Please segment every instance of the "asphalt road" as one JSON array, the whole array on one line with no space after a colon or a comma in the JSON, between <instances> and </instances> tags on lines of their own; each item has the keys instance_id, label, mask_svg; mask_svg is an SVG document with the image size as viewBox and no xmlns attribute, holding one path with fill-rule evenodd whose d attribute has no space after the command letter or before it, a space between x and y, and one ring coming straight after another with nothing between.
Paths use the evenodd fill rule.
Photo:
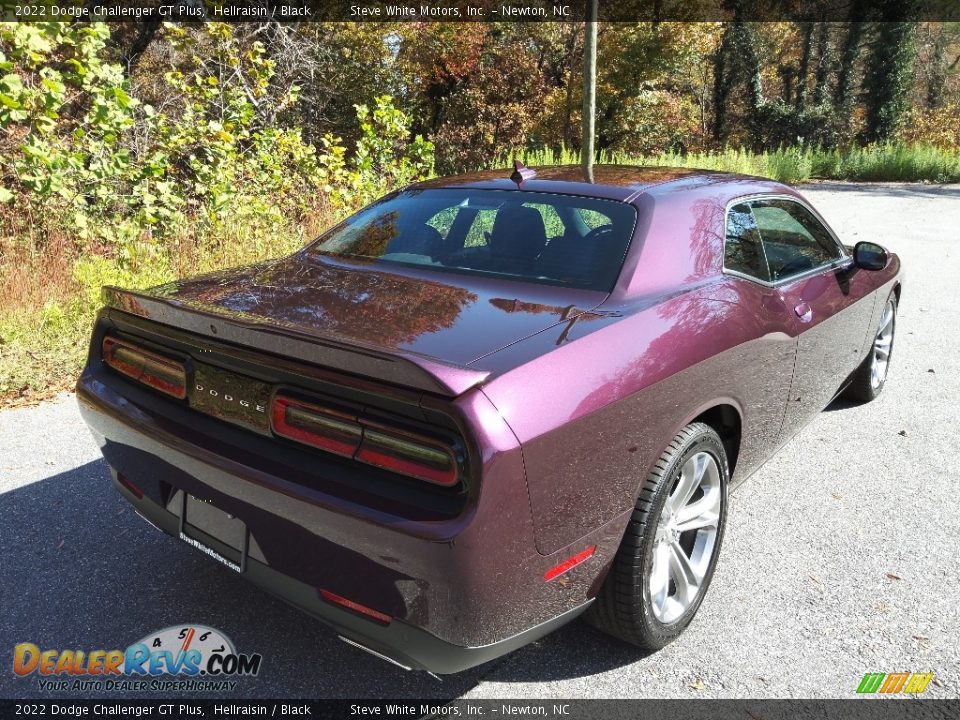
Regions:
<instances>
[{"instance_id":1,"label":"asphalt road","mask_svg":"<svg viewBox=\"0 0 960 720\"><path fill-rule=\"evenodd\" d=\"M880 400L864 407L837 403L822 414L734 495L718 571L697 618L682 638L652 656L609 640L579 621L503 659L438 682L425 674L403 672L343 644L321 625L253 587L180 542L157 533L137 517L110 487L105 467L69 395L39 407L0 412L0 698L42 696L35 679L18 679L11 671L13 645L28 641L46 648L121 648L154 630L190 621L222 629L242 651L264 655L262 674L241 683L233 697L451 698L712 697L850 697L864 672L933 671L928 696L960 697L960 526L958 522L960 359L960 289L960 187L822 184L804 190L846 242L875 239L901 254L907 274L900 312L896 349L888 385Z\"/></svg>"}]
</instances>

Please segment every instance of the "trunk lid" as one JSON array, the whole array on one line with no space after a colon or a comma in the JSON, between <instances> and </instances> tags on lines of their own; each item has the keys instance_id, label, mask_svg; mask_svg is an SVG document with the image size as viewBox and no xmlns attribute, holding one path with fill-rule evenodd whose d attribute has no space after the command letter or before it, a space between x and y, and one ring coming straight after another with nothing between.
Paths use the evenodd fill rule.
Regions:
<instances>
[{"instance_id":1,"label":"trunk lid","mask_svg":"<svg viewBox=\"0 0 960 720\"><path fill-rule=\"evenodd\" d=\"M597 306L607 296L601 293L373 263L347 262L324 257L307 258L302 255L171 283L141 292L107 288L104 298L110 307L203 335L414 388L452 396L483 382L490 373L482 369L482 358Z\"/></svg>"}]
</instances>

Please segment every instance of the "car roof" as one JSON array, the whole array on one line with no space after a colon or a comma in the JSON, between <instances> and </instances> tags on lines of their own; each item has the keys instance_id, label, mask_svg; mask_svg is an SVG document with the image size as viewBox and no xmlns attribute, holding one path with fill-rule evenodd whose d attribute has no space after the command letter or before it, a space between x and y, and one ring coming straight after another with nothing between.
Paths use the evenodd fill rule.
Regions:
<instances>
[{"instance_id":1,"label":"car roof","mask_svg":"<svg viewBox=\"0 0 960 720\"><path fill-rule=\"evenodd\" d=\"M497 190L513 190L585 196L630 202L644 192L654 193L710 187L721 195L728 194L731 198L750 192L781 192L786 186L768 179L732 173L689 168L618 165L596 165L593 170L593 182L586 182L580 165L561 165L529 168L536 172L536 176L523 182L519 185L509 178L513 169L504 168L436 178L411 185L413 189L442 188L463 188ZM723 187L730 189L724 194Z\"/></svg>"}]
</instances>

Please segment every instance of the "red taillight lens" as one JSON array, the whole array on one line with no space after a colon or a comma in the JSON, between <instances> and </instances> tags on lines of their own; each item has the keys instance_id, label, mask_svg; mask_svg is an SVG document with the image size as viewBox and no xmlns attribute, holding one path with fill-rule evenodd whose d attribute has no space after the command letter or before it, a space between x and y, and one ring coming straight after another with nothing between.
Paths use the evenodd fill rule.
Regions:
<instances>
[{"instance_id":1,"label":"red taillight lens","mask_svg":"<svg viewBox=\"0 0 960 720\"><path fill-rule=\"evenodd\" d=\"M419 438L407 437L364 427L363 441L356 455L356 460L378 467L439 485L452 486L457 482L457 466L451 451L446 447Z\"/></svg>"},{"instance_id":2,"label":"red taillight lens","mask_svg":"<svg viewBox=\"0 0 960 720\"><path fill-rule=\"evenodd\" d=\"M278 395L274 400L271 410L273 429L276 434L329 452L424 481L449 487L455 485L458 479L458 466L452 449L435 440L391 429L333 409Z\"/></svg>"},{"instance_id":3,"label":"red taillight lens","mask_svg":"<svg viewBox=\"0 0 960 720\"><path fill-rule=\"evenodd\" d=\"M154 353L131 343L108 336L104 338L102 346L102 359L111 368L137 381L178 399L186 399L187 387L187 371L183 363Z\"/></svg>"},{"instance_id":4,"label":"red taillight lens","mask_svg":"<svg viewBox=\"0 0 960 720\"><path fill-rule=\"evenodd\" d=\"M326 601L360 614L381 624L387 625L392 621L390 616L323 589L318 589L319 595Z\"/></svg>"},{"instance_id":5,"label":"red taillight lens","mask_svg":"<svg viewBox=\"0 0 960 720\"><path fill-rule=\"evenodd\" d=\"M274 401L271 412L274 432L280 436L295 440L341 456L353 457L360 443L362 435L362 427L350 416L333 410L278 395Z\"/></svg>"}]
</instances>

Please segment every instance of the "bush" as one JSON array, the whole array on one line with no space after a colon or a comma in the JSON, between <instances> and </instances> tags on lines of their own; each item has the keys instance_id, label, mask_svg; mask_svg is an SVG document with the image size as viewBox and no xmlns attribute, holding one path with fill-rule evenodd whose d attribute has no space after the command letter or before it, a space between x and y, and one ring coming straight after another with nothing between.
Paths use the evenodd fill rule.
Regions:
<instances>
[{"instance_id":1,"label":"bush","mask_svg":"<svg viewBox=\"0 0 960 720\"><path fill-rule=\"evenodd\" d=\"M79 365L103 284L145 288L189 273L256 261L295 250L318 219L328 223L389 190L432 173L433 145L420 136L411 137L409 116L394 107L391 96L376 97L372 106L357 105L358 139L352 153L338 136L327 135L317 148L304 142L300 127L278 127L272 120L280 110L296 105L299 89L293 85L281 98L268 94L275 69L259 41L241 43L230 25L213 23L194 28L163 26L167 41L180 58L178 68L159 79L169 100L160 111L134 97L121 65L108 61L109 28L103 23L24 23L0 25L0 291L19 300L0 307L0 395L33 387L58 386ZM44 264L53 251L69 270L44 279Z\"/></svg>"},{"instance_id":2,"label":"bush","mask_svg":"<svg viewBox=\"0 0 960 720\"><path fill-rule=\"evenodd\" d=\"M901 144L910 145L929 145L948 150L960 151L960 103L953 102L936 109L920 108L914 108L909 111L907 118L899 132L898 139Z\"/></svg>"},{"instance_id":3,"label":"bush","mask_svg":"<svg viewBox=\"0 0 960 720\"><path fill-rule=\"evenodd\" d=\"M686 139L697 135L699 123L698 109L691 98L678 95L664 90L642 89L635 96L625 100L622 108L615 121L610 121L606 130L607 139L612 147L629 148L645 154L659 152L669 148L682 147Z\"/></svg>"},{"instance_id":4,"label":"bush","mask_svg":"<svg viewBox=\"0 0 960 720\"><path fill-rule=\"evenodd\" d=\"M781 101L765 103L759 107L755 121L756 135L753 139L754 145L757 149L783 148L799 144L809 147L834 148L850 141L852 134L849 121L844 120L830 105L808 107L802 110Z\"/></svg>"}]
</instances>

